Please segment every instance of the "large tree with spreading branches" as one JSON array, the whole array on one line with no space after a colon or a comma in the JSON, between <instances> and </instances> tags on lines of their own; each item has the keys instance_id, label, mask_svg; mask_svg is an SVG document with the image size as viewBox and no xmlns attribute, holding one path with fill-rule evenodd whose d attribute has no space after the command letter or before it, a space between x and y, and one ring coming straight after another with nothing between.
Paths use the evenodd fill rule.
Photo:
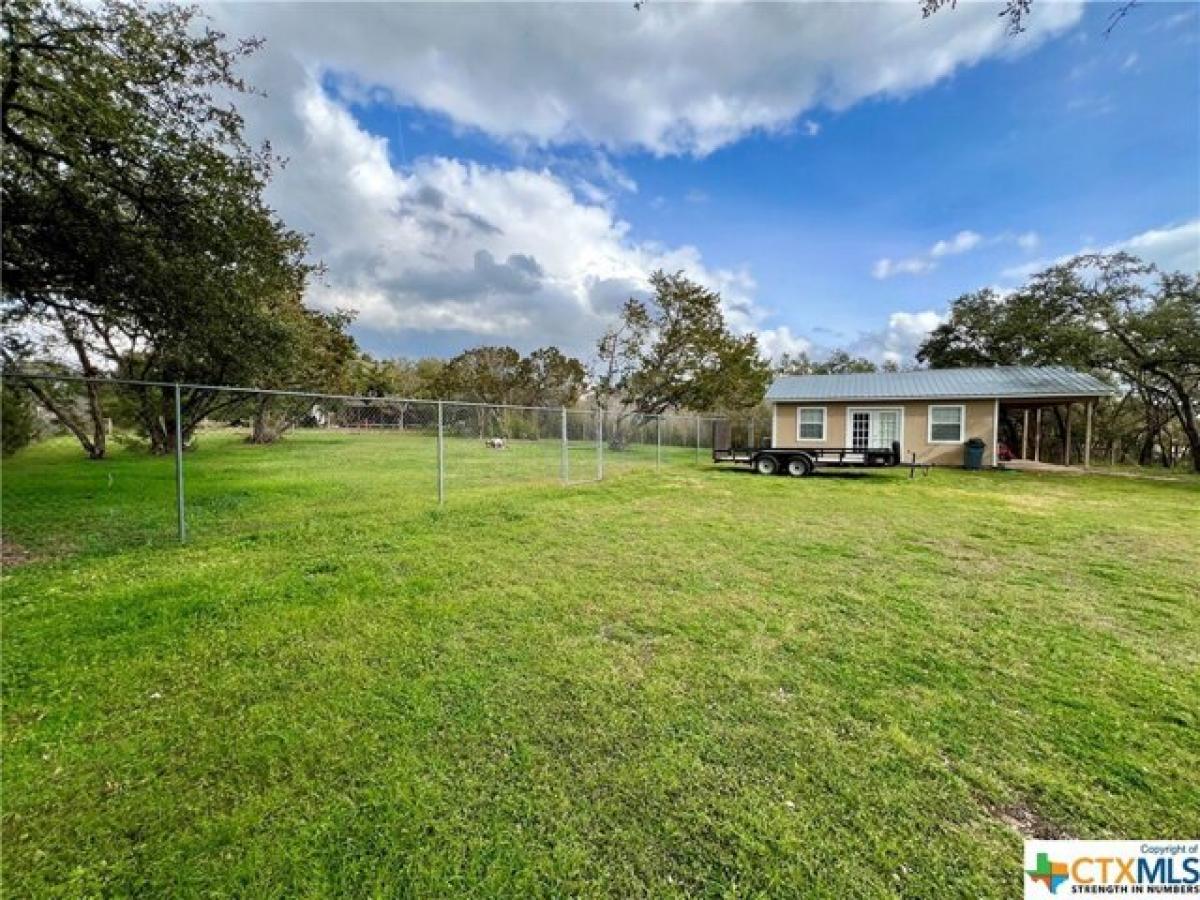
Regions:
<instances>
[{"instance_id":1,"label":"large tree with spreading branches","mask_svg":"<svg viewBox=\"0 0 1200 900\"><path fill-rule=\"evenodd\" d=\"M258 46L258 41L232 41L207 26L197 8L111 0L85 5L56 0L14 0L6 5L2 50L3 176L3 309L6 363L47 356L69 359L85 377L120 376L142 380L210 384L253 384L278 380L281 367L292 365L314 327L340 329L343 319L313 320L300 303L312 266L305 261L306 239L284 226L263 199L263 190L278 161L268 146L252 147L243 137L243 120L229 99L250 89L235 71L239 60ZM77 436L89 456L105 454L103 388L89 384L83 401L64 402L42 383L30 381L27 386ZM155 451L168 451L174 440L174 406L168 390L136 388L139 418ZM191 389L183 397L182 430L186 442L196 424L237 399L211 390Z\"/></svg>"},{"instance_id":2,"label":"large tree with spreading branches","mask_svg":"<svg viewBox=\"0 0 1200 900\"><path fill-rule=\"evenodd\" d=\"M618 321L600 338L594 375L595 396L600 406L613 415L611 439L618 444L622 441L621 424L628 415L660 415L672 410L741 410L755 406L762 399L771 376L770 363L761 356L755 334L737 334L727 325L719 294L687 278L682 272L668 273L659 270L650 276L651 295L645 299L633 297L626 301Z\"/></svg>"}]
</instances>

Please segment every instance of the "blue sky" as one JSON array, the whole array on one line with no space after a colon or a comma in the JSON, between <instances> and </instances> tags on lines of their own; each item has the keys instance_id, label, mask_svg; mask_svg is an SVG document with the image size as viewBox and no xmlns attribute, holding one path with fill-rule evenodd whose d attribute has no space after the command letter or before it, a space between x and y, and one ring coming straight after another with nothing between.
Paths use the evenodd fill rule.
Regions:
<instances>
[{"instance_id":1,"label":"blue sky","mask_svg":"<svg viewBox=\"0 0 1200 900\"><path fill-rule=\"evenodd\" d=\"M758 331L771 351L846 346L877 358L904 358L957 294L986 285L1012 286L1032 267L1084 249L1129 245L1168 266L1200 267L1200 9L1191 4L1143 3L1106 37L1111 6L1039 3L1033 8L1055 22L1018 38L1003 35L990 4L944 12L926 23L913 16L827 56L810 33L827 14L836 32L845 13L820 4L802 8L794 47L772 22L746 22L762 10L670 8L663 27L693 29L695 44L717 40L721 71L676 78L651 65L627 77L592 60L575 64L566 20L543 22L542 7L513 7L471 39L451 16L408 7L346 7L327 45L308 38L325 25L260 17L247 24L271 42L277 29L288 59L268 54L257 74L272 86L273 107L250 112L301 169L276 194L283 214L311 232L331 271L331 281L312 302L361 308L357 333L366 348L384 355L448 354L473 344L503 342L527 348L553 341L585 356L620 294L636 290L637 272L652 265L680 266L723 291L737 326ZM587 12L596 21L574 38L580 54L604 53L605 30L637 29L638 41L656 40L632 11L612 5ZM377 56L356 53L353 37L410 26L418 33L404 50L383 39ZM861 14L898 17L916 6L871 5ZM730 54L754 55L757 46L765 59L730 63ZM545 55L546 33L565 46ZM735 14L731 25L704 19Z\"/></svg>"}]
</instances>

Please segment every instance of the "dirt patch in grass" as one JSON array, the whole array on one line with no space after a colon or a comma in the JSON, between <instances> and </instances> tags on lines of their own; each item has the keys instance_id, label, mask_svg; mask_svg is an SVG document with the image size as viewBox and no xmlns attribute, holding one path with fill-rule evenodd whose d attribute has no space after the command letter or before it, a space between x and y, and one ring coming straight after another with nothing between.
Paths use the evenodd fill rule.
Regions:
<instances>
[{"instance_id":1,"label":"dirt patch in grass","mask_svg":"<svg viewBox=\"0 0 1200 900\"><path fill-rule=\"evenodd\" d=\"M0 534L0 567L5 569L18 567L34 561L36 557L25 548Z\"/></svg>"},{"instance_id":2,"label":"dirt patch in grass","mask_svg":"<svg viewBox=\"0 0 1200 900\"><path fill-rule=\"evenodd\" d=\"M986 804L986 808L991 815L1027 839L1040 839L1049 840L1072 839L1072 835L1054 823L1046 819L1037 811L1023 802L1018 801L1010 804Z\"/></svg>"}]
</instances>

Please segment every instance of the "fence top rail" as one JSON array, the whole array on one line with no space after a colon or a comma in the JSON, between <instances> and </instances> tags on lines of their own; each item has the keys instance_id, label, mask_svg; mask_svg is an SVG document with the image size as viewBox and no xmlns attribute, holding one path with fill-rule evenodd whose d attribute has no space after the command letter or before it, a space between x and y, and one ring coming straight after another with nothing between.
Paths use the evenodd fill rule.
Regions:
<instances>
[{"instance_id":1,"label":"fence top rail","mask_svg":"<svg viewBox=\"0 0 1200 900\"><path fill-rule=\"evenodd\" d=\"M304 398L318 400L364 401L384 404L446 404L476 407L496 407L516 410L579 413L595 413L604 411L596 408L582 409L567 407L535 406L439 398L413 398L389 395L375 396L325 393L296 389L273 389L180 382L172 382L85 375L29 372L13 369L4 369L3 377L47 381L59 381L210 391ZM727 417L711 414L657 414L639 414L651 418L676 418L710 420L719 420Z\"/></svg>"}]
</instances>

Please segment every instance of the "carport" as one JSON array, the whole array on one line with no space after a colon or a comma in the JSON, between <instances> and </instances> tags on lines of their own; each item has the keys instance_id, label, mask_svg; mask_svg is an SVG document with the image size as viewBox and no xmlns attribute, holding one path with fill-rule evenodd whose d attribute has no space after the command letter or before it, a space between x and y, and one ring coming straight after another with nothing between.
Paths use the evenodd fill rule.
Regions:
<instances>
[{"instance_id":1,"label":"carport","mask_svg":"<svg viewBox=\"0 0 1200 900\"><path fill-rule=\"evenodd\" d=\"M1094 414L1097 398L1093 396L1076 396L1072 397L1006 399L999 402L1000 418L1009 420L1019 432L1019 440L1009 448L1014 460L1047 463L1055 462L1064 466L1072 466L1072 432L1076 411L1081 411L1085 422L1081 462L1084 467L1089 467ZM1057 460L1043 459L1044 418L1053 418L1060 424L1061 445Z\"/></svg>"}]
</instances>

